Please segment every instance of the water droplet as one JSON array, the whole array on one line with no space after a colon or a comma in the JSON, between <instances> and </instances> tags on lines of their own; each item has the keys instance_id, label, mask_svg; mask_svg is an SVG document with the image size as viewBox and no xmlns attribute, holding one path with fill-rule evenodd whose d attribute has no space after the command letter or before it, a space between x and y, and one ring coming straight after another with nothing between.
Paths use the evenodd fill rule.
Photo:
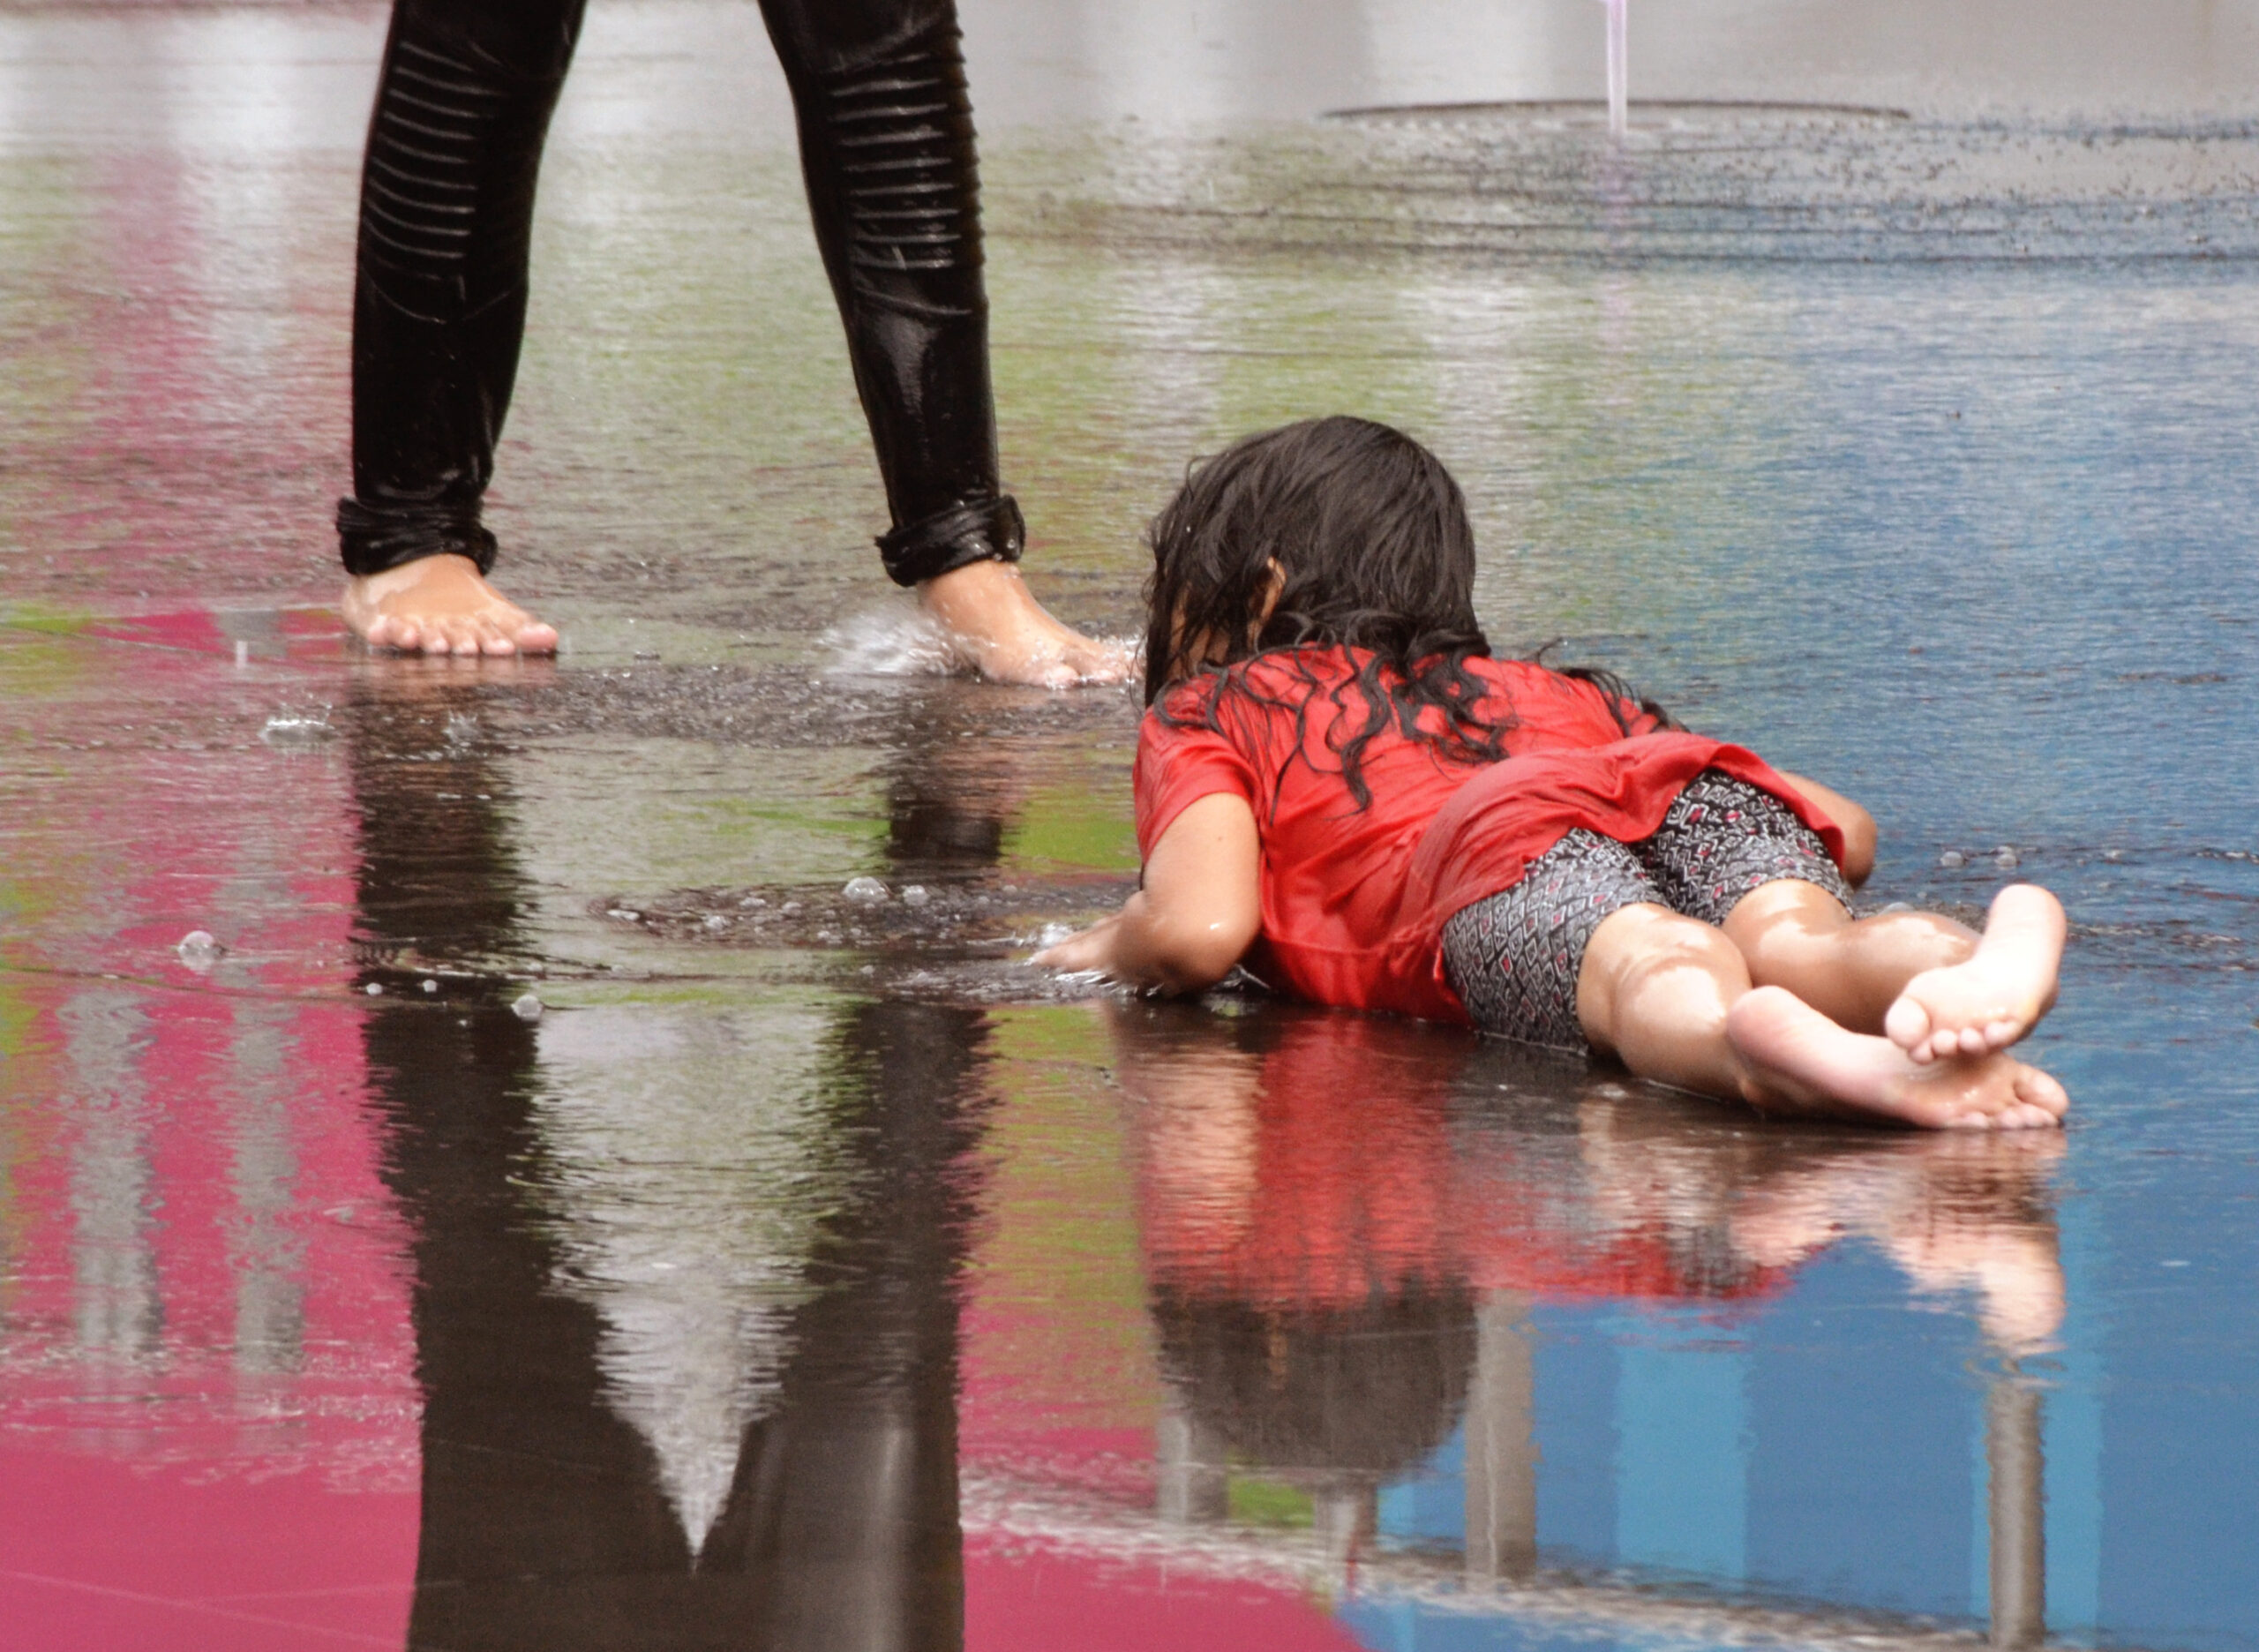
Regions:
<instances>
[{"instance_id":1,"label":"water droplet","mask_svg":"<svg viewBox=\"0 0 2259 1652\"><path fill-rule=\"evenodd\" d=\"M886 884L877 878L866 875L852 878L844 887L842 892L847 899L867 903L880 903L888 899L889 892Z\"/></svg>"},{"instance_id":2,"label":"water droplet","mask_svg":"<svg viewBox=\"0 0 2259 1652\"><path fill-rule=\"evenodd\" d=\"M913 884L904 887L900 897L905 905L916 907L928 904L932 897L930 892L921 885Z\"/></svg>"},{"instance_id":3,"label":"water droplet","mask_svg":"<svg viewBox=\"0 0 2259 1652\"><path fill-rule=\"evenodd\" d=\"M1956 868L1965 865L1966 858L1961 852L1949 850L1940 855L1938 863L1941 867Z\"/></svg>"},{"instance_id":4,"label":"water droplet","mask_svg":"<svg viewBox=\"0 0 2259 1652\"><path fill-rule=\"evenodd\" d=\"M529 1023L537 1022L542 1017L544 1006L537 995L529 991L516 999L511 1006L513 1012L522 1021Z\"/></svg>"},{"instance_id":5,"label":"water droplet","mask_svg":"<svg viewBox=\"0 0 2259 1652\"><path fill-rule=\"evenodd\" d=\"M263 742L278 747L309 746L328 740L335 733L324 714L300 712L281 712L270 717L262 726L259 736Z\"/></svg>"}]
</instances>

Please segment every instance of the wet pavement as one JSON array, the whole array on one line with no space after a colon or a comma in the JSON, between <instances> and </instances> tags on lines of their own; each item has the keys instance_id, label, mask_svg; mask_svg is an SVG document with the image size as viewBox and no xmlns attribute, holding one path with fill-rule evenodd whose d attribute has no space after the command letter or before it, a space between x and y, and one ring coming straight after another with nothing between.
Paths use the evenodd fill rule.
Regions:
<instances>
[{"instance_id":1,"label":"wet pavement","mask_svg":"<svg viewBox=\"0 0 2259 1652\"><path fill-rule=\"evenodd\" d=\"M58 1648L1501 1648L1573 1644L2259 1647L2259 719L2254 713L2259 252L2247 7L2061 8L2026 62L2033 7L1910 7L1888 27L1784 4L1633 14L1633 132L1607 146L1583 97L1597 89L1600 9L1328 7L1048 7L967 6L987 154L1002 438L1039 589L1067 617L1116 635L1137 628L1137 531L1187 458L1263 422L1349 409L1404 423L1453 463L1476 506L1493 638L1612 665L1681 714L1860 797L1884 834L1871 898L1976 911L2012 871L2060 891L2075 922L2061 1007L2033 1044L2075 1098L2061 1138L1994 1142L1773 1126L1448 1031L1224 995L1176 1007L1077 993L1019 964L1044 928L1103 911L1130 885L1130 695L1001 691L911 671L927 650L869 551L882 513L753 9L701 4L598 7L546 170L530 342L492 509L511 587L564 626L559 661L462 664L366 657L334 623L327 514L341 485L353 180L382 16L358 7L0 11L0 1645Z\"/></svg>"}]
</instances>

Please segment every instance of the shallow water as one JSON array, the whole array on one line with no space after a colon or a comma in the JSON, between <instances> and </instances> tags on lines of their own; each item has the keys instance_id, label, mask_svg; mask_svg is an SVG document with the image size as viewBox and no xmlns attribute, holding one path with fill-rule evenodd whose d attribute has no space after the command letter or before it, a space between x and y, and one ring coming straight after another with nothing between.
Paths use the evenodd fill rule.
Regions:
<instances>
[{"instance_id":1,"label":"shallow water","mask_svg":"<svg viewBox=\"0 0 2259 1652\"><path fill-rule=\"evenodd\" d=\"M1407 424L1451 460L1476 505L1492 635L1614 665L1683 715L1860 796L1884 826L1872 898L1980 909L2009 849L2073 913L2063 1004L2033 1043L2076 1099L2063 1138L1987 1143L1767 1125L1437 1028L1312 1012L1241 993L1157 1007L1045 979L1017 962L1046 927L1106 909L1130 885L1131 695L1005 691L897 672L920 647L868 552L880 507L752 10L687 3L599 8L547 169L533 330L493 508L513 583L567 630L557 663L385 661L348 649L330 615L327 513L344 477L344 335L355 161L382 18L364 8L0 12L0 1618L10 1647L1501 1648L1576 1643L2255 1646L2259 969L2252 381L2259 370L2247 10L2056 8L2045 49L2014 4L1830 26L1790 4L1633 22L1633 134L1611 152L1582 107L1400 108L1595 91L1600 8L1496 7L1455 28L1377 3L1282 32L1276 8L967 8L987 163L1002 432L1045 597L1080 623L1136 629L1137 530L1187 457L1265 421L1348 408ZM1641 105L1642 88L1857 109Z\"/></svg>"}]
</instances>

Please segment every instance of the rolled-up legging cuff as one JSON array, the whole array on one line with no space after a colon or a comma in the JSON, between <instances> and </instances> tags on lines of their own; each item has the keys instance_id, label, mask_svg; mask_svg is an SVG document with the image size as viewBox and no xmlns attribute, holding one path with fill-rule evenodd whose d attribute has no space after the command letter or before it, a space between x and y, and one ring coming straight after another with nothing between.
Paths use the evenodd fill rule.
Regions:
<instances>
[{"instance_id":1,"label":"rolled-up legging cuff","mask_svg":"<svg viewBox=\"0 0 2259 1652\"><path fill-rule=\"evenodd\" d=\"M349 573L356 576L373 574L428 556L458 554L473 559L482 575L491 572L498 549L495 537L479 523L475 514L445 506L406 505L372 508L349 497L338 501L337 522L342 559Z\"/></svg>"},{"instance_id":2,"label":"rolled-up legging cuff","mask_svg":"<svg viewBox=\"0 0 2259 1652\"><path fill-rule=\"evenodd\" d=\"M876 540L887 574L898 586L912 586L982 559L1017 562L1022 554L1025 529L1017 501L1006 494L994 499L962 503L890 531Z\"/></svg>"}]
</instances>

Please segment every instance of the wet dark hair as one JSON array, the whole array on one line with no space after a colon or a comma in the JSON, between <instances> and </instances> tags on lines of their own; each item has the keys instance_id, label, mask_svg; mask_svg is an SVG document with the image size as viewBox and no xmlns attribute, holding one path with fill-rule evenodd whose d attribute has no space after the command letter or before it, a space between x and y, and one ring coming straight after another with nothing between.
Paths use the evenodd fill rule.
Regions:
<instances>
[{"instance_id":1,"label":"wet dark hair","mask_svg":"<svg viewBox=\"0 0 2259 1652\"><path fill-rule=\"evenodd\" d=\"M1389 1476L1416 1463L1448 1438L1460 1418L1476 1352L1475 1302L1464 1283L1415 1282L1362 1303L1332 1306L1272 1307L1154 1286L1151 1301L1160 1369L1192 1417L1257 1467Z\"/></svg>"},{"instance_id":2,"label":"wet dark hair","mask_svg":"<svg viewBox=\"0 0 2259 1652\"><path fill-rule=\"evenodd\" d=\"M1206 675L1217 680L1199 721L1216 729L1228 696L1295 713L1300 737L1309 696L1274 696L1249 683L1247 662L1318 646L1367 650L1354 677L1328 688L1340 715L1329 736L1358 809L1370 802L1361 764L1370 741L1391 725L1450 760L1479 764L1504 759L1514 718L1481 711L1488 687L1467 665L1491 650L1472 606L1475 543L1463 492L1440 461L1410 436L1374 421L1334 415L1250 435L1189 469L1185 483L1148 530L1156 566L1148 587L1145 698L1150 706L1178 682ZM1615 699L1623 686L1608 673L1574 668L1562 673L1594 680ZM1277 604L1257 631L1253 623L1273 578L1284 574ZM1322 680L1307 661L1293 662L1312 689ZM1440 713L1439 727L1422 726L1428 712Z\"/></svg>"}]
</instances>

